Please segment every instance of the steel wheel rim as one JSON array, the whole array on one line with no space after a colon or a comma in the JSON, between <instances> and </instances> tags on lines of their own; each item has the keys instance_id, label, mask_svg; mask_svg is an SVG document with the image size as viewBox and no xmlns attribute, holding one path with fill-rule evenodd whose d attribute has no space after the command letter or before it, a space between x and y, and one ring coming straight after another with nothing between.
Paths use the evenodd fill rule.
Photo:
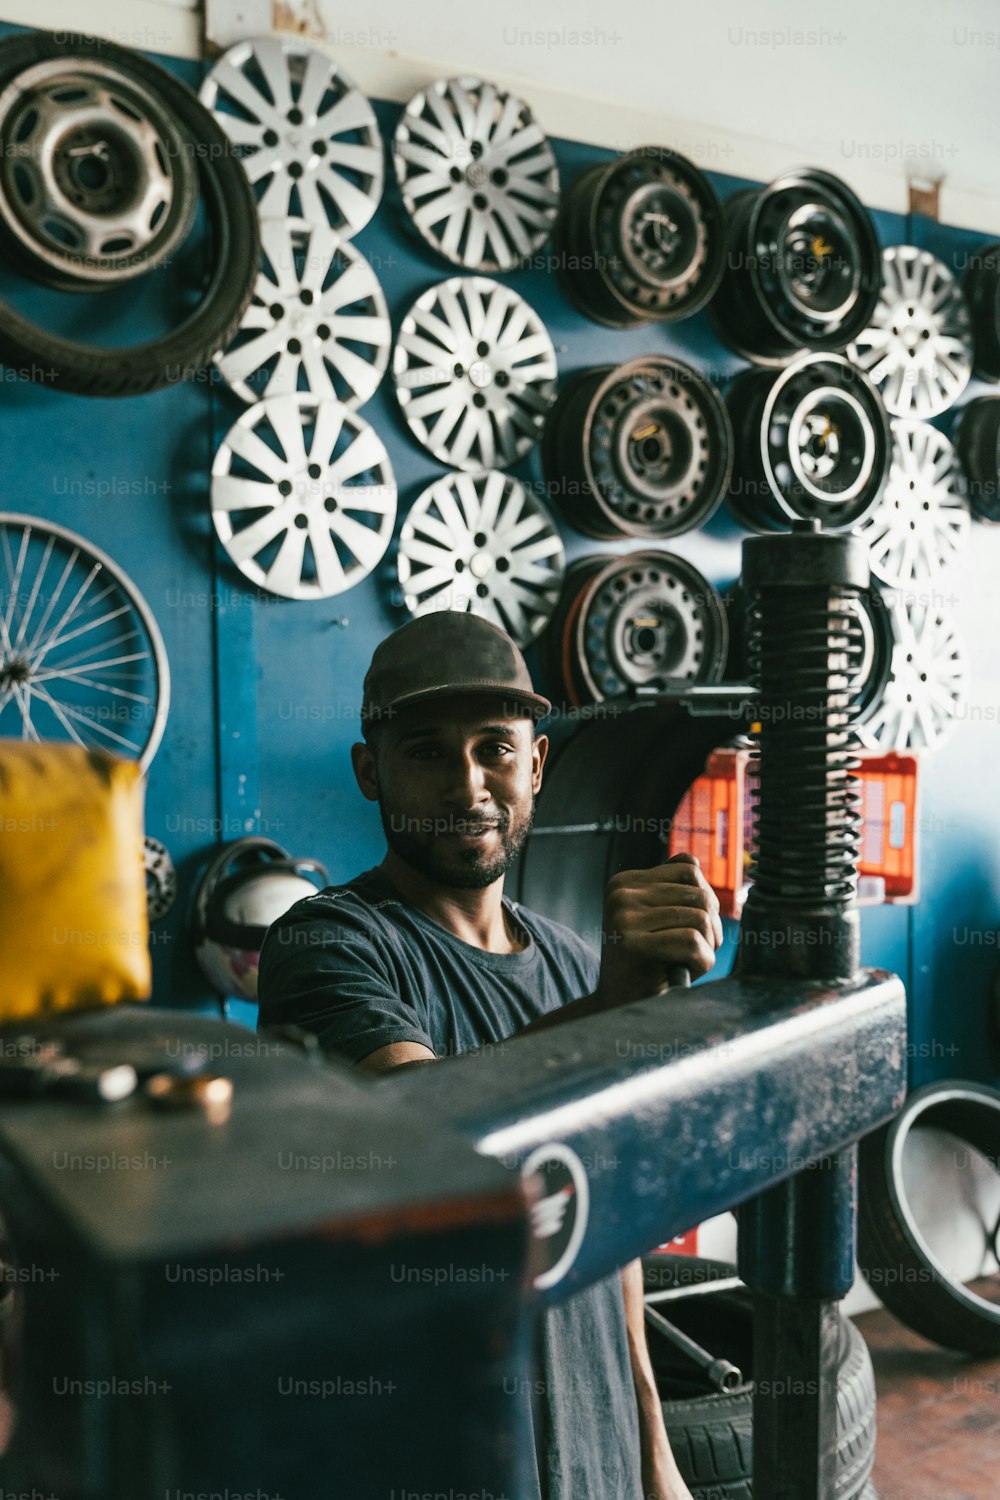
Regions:
<instances>
[{"instance_id":1,"label":"steel wheel rim","mask_svg":"<svg viewBox=\"0 0 1000 1500\"><path fill-rule=\"evenodd\" d=\"M595 526L604 535L671 536L703 523L716 509L732 473L731 430L727 414L716 392L695 370L676 362L653 356L629 362L603 378L599 368L582 424L583 475L596 509ZM567 402L565 425L569 427L574 413ZM575 421L566 441L578 441Z\"/></svg>"},{"instance_id":2,"label":"steel wheel rim","mask_svg":"<svg viewBox=\"0 0 1000 1500\"><path fill-rule=\"evenodd\" d=\"M595 165L578 174L563 198L556 235L564 261L574 258L579 264L571 276L565 267L560 274L569 296L585 315L612 327L635 327L650 320L672 321L687 317L705 304L716 290L723 272L724 250L721 207L709 180L686 158L663 147L638 147L615 162Z\"/></svg>"},{"instance_id":3,"label":"steel wheel rim","mask_svg":"<svg viewBox=\"0 0 1000 1500\"><path fill-rule=\"evenodd\" d=\"M897 419L891 423L893 454L888 483L878 507L856 532L868 545L872 573L888 585L901 589L935 576L952 563L969 539L970 519L965 497L965 483L955 450L946 437L927 423Z\"/></svg>"},{"instance_id":4,"label":"steel wheel rim","mask_svg":"<svg viewBox=\"0 0 1000 1500\"><path fill-rule=\"evenodd\" d=\"M980 397L970 402L963 410L957 436L958 447L968 480L969 498L977 520L987 524L1000 524L1000 397Z\"/></svg>"},{"instance_id":5,"label":"steel wheel rim","mask_svg":"<svg viewBox=\"0 0 1000 1500\"><path fill-rule=\"evenodd\" d=\"M522 648L538 637L548 623L559 600L564 564L563 544L545 507L511 477L496 470L478 476L462 473L448 475L429 486L414 503L401 530L397 569L406 607L414 616L444 608L482 615L507 632Z\"/></svg>"},{"instance_id":6,"label":"steel wheel rim","mask_svg":"<svg viewBox=\"0 0 1000 1500\"><path fill-rule=\"evenodd\" d=\"M157 97L137 79L127 79L113 66L96 60L55 58L43 61L21 73L0 95L0 133L6 144L0 156L0 219L22 248L54 274L99 289L143 273L164 261L185 237L194 217L197 170L186 141Z\"/></svg>"},{"instance_id":7,"label":"steel wheel rim","mask_svg":"<svg viewBox=\"0 0 1000 1500\"><path fill-rule=\"evenodd\" d=\"M859 525L877 503L885 482L889 456L887 424L874 388L839 355L814 355L796 362L773 382L764 404L759 431L760 456L766 483L784 515L791 519L817 517L825 531L842 531Z\"/></svg>"},{"instance_id":8,"label":"steel wheel rim","mask_svg":"<svg viewBox=\"0 0 1000 1500\"><path fill-rule=\"evenodd\" d=\"M463 77L435 82L410 100L398 124L394 141L394 167L406 210L422 238L449 261L474 271L510 271L544 244L554 223L558 202L558 169L552 149L525 102L477 78Z\"/></svg>"},{"instance_id":9,"label":"steel wheel rim","mask_svg":"<svg viewBox=\"0 0 1000 1500\"><path fill-rule=\"evenodd\" d=\"M549 626L542 636L539 645L547 676L560 683L564 699L568 704L579 705L583 697L576 680L576 664L573 646L573 631L577 612L585 590L581 585L583 580L593 578L609 560L607 554L574 559L565 569L561 592Z\"/></svg>"},{"instance_id":10,"label":"steel wheel rim","mask_svg":"<svg viewBox=\"0 0 1000 1500\"><path fill-rule=\"evenodd\" d=\"M589 580L573 626L581 686L593 703L637 691L657 692L680 691L696 682L718 681L724 669L729 627L720 596L692 565L669 553L655 551L626 554L615 558Z\"/></svg>"},{"instance_id":11,"label":"steel wheel rim","mask_svg":"<svg viewBox=\"0 0 1000 1500\"><path fill-rule=\"evenodd\" d=\"M972 324L974 353L974 371L981 378L995 383L1000 377L1000 242L993 242L974 252L963 278L963 288L968 302Z\"/></svg>"},{"instance_id":12,"label":"steel wheel rim","mask_svg":"<svg viewBox=\"0 0 1000 1500\"><path fill-rule=\"evenodd\" d=\"M749 217L750 270L763 310L790 351L800 348L842 349L865 325L877 300L879 270L877 242L869 218L853 193L832 174L806 171L776 180L758 196Z\"/></svg>"},{"instance_id":13,"label":"steel wheel rim","mask_svg":"<svg viewBox=\"0 0 1000 1500\"><path fill-rule=\"evenodd\" d=\"M328 55L298 40L264 37L238 42L221 57L206 77L199 95L242 154L243 165L257 195L260 218L302 217L315 226L330 225L344 238L351 238L372 218L382 194L385 179L382 143L372 105Z\"/></svg>"},{"instance_id":14,"label":"steel wheel rim","mask_svg":"<svg viewBox=\"0 0 1000 1500\"><path fill-rule=\"evenodd\" d=\"M243 412L219 447L212 468L211 505L216 531L231 560L248 579L272 592L293 599L317 599L339 594L368 575L384 556L391 537L396 511L396 486L386 450L374 429L344 405L300 395L269 397Z\"/></svg>"},{"instance_id":15,"label":"steel wheel rim","mask_svg":"<svg viewBox=\"0 0 1000 1500\"><path fill-rule=\"evenodd\" d=\"M855 599L847 600L848 609L856 618L860 627L862 642L861 662L857 671L850 679L850 687L854 696L851 717L852 726L865 722L874 714L882 700L891 669L894 640L892 625L889 615L891 603L874 583Z\"/></svg>"},{"instance_id":16,"label":"steel wheel rim","mask_svg":"<svg viewBox=\"0 0 1000 1500\"><path fill-rule=\"evenodd\" d=\"M146 772L161 741L169 709L170 673L163 639L148 603L122 569L104 551L63 527L22 514L0 513L0 552L6 583L0 594L0 719L10 705L20 714L22 740L67 739L86 748L101 748L136 760ZM32 697L43 711L42 735L33 715ZM126 727L137 724L139 733L130 737ZM57 547L61 558L49 571ZM63 657L60 650L69 643L71 655ZM41 559L32 539L41 545Z\"/></svg>"},{"instance_id":17,"label":"steel wheel rim","mask_svg":"<svg viewBox=\"0 0 1000 1500\"><path fill-rule=\"evenodd\" d=\"M507 287L486 278L456 276L426 291L414 304L402 322L395 349L393 369L397 398L409 428L421 445L442 462L472 472L509 466L533 447L542 435L546 413L555 399L556 362L554 348L540 318L526 302Z\"/></svg>"},{"instance_id":18,"label":"steel wheel rim","mask_svg":"<svg viewBox=\"0 0 1000 1500\"><path fill-rule=\"evenodd\" d=\"M945 265L927 252L907 245L886 248L883 254L883 287L870 325L857 336L848 353L853 362L865 371L880 389L887 411L898 417L924 419L940 414L958 399L971 377L972 353L969 309L958 283Z\"/></svg>"},{"instance_id":19,"label":"steel wheel rim","mask_svg":"<svg viewBox=\"0 0 1000 1500\"><path fill-rule=\"evenodd\" d=\"M893 630L893 649L890 676L881 700L869 718L857 729L862 745L877 749L937 749L948 739L967 701L969 671L963 642L948 611L910 599L893 604L887 611Z\"/></svg>"},{"instance_id":20,"label":"steel wheel rim","mask_svg":"<svg viewBox=\"0 0 1000 1500\"><path fill-rule=\"evenodd\" d=\"M580 173L564 193L553 232L554 244L558 254L557 275L568 298L581 314L608 327L623 328L638 326L647 319L625 308L609 284L596 248L592 195L608 171L606 165L596 164Z\"/></svg>"},{"instance_id":21,"label":"steel wheel rim","mask_svg":"<svg viewBox=\"0 0 1000 1500\"><path fill-rule=\"evenodd\" d=\"M327 226L312 226L303 220L285 219L261 221L262 263L252 298L233 341L215 357L215 364L232 389L246 402L302 391L320 399L338 401L354 409L372 397L388 366L391 327L384 295L374 271L362 255Z\"/></svg>"},{"instance_id":22,"label":"steel wheel rim","mask_svg":"<svg viewBox=\"0 0 1000 1500\"><path fill-rule=\"evenodd\" d=\"M590 239L604 260L598 262L603 278L630 321L670 321L690 315L708 300L722 273L722 242L718 232L719 208L713 192L701 173L685 158L660 148L642 147L609 166L590 202Z\"/></svg>"}]
</instances>

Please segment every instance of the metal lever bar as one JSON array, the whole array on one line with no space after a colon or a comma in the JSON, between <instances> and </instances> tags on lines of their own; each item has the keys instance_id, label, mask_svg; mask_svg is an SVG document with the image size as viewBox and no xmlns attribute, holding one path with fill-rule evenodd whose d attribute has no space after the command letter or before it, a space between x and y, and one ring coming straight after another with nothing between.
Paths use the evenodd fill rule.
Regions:
<instances>
[{"instance_id":1,"label":"metal lever bar","mask_svg":"<svg viewBox=\"0 0 1000 1500\"><path fill-rule=\"evenodd\" d=\"M720 1392L727 1393L734 1391L743 1384L743 1376L739 1367L724 1359L717 1358L683 1333L658 1312L647 1305L645 1309L646 1320L659 1331L682 1353L705 1371L709 1380Z\"/></svg>"}]
</instances>

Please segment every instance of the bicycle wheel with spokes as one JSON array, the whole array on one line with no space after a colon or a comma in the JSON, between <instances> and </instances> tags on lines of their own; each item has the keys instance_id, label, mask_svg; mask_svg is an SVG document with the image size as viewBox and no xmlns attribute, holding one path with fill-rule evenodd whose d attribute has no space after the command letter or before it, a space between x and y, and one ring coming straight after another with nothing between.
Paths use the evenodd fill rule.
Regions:
<instances>
[{"instance_id":1,"label":"bicycle wheel with spokes","mask_svg":"<svg viewBox=\"0 0 1000 1500\"><path fill-rule=\"evenodd\" d=\"M161 634L146 600L114 561L94 545L61 526L24 514L0 514L0 735L19 734L25 741L70 740L89 749L100 748L135 760L146 771L161 740L169 707L169 667Z\"/></svg>"}]
</instances>

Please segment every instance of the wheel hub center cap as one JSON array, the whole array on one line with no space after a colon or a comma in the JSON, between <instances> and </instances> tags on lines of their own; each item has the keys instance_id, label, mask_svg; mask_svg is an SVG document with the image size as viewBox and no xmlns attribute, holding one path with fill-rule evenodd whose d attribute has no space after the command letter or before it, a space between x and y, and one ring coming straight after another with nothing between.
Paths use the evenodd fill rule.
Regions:
<instances>
[{"instance_id":1,"label":"wheel hub center cap","mask_svg":"<svg viewBox=\"0 0 1000 1500\"><path fill-rule=\"evenodd\" d=\"M493 559L486 553L481 551L474 554L470 561L469 568L474 577L481 580L494 568Z\"/></svg>"},{"instance_id":2,"label":"wheel hub center cap","mask_svg":"<svg viewBox=\"0 0 1000 1500\"><path fill-rule=\"evenodd\" d=\"M12 658L0 667L0 688L6 689L16 685L26 683L30 677L30 669L27 661L20 658Z\"/></svg>"},{"instance_id":3,"label":"wheel hub center cap","mask_svg":"<svg viewBox=\"0 0 1000 1500\"><path fill-rule=\"evenodd\" d=\"M469 366L469 379L479 390L488 386L493 382L493 372L491 366L484 360L478 360Z\"/></svg>"},{"instance_id":4,"label":"wheel hub center cap","mask_svg":"<svg viewBox=\"0 0 1000 1500\"><path fill-rule=\"evenodd\" d=\"M488 170L485 163L481 160L476 160L469 165L466 171L466 180L471 187L480 187L486 183L488 175Z\"/></svg>"}]
</instances>

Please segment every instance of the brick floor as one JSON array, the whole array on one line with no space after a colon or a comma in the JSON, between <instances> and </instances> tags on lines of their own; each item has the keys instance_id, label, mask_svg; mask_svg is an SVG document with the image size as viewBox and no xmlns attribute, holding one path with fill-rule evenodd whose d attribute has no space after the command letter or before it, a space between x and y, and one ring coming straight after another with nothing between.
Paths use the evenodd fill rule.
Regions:
<instances>
[{"instance_id":1,"label":"brick floor","mask_svg":"<svg viewBox=\"0 0 1000 1500\"><path fill-rule=\"evenodd\" d=\"M997 1500L1000 1495L1000 1359L982 1359L946 1351L910 1331L886 1310L862 1314L855 1320L872 1353L877 1392L878 1439L873 1477L879 1500Z\"/></svg>"}]
</instances>

